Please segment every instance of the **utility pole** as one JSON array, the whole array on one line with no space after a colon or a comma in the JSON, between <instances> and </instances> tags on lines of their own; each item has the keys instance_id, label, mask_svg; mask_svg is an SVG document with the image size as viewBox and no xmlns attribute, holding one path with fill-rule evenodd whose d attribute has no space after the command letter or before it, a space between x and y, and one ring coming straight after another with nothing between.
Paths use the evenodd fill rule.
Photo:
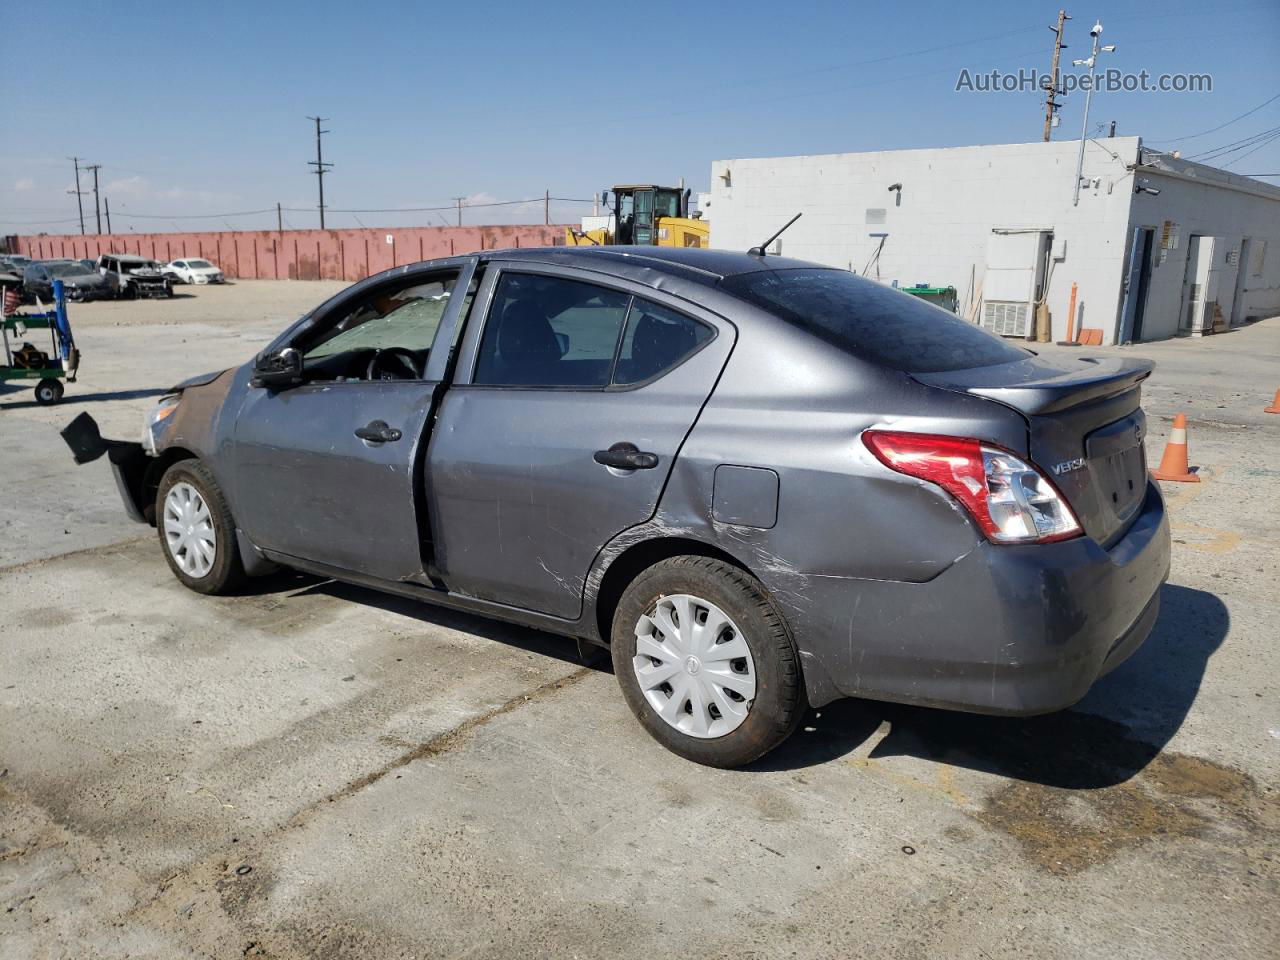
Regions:
<instances>
[{"instance_id":1,"label":"utility pole","mask_svg":"<svg viewBox=\"0 0 1280 960\"><path fill-rule=\"evenodd\" d=\"M104 203L107 226L107 234L111 235L112 231L111 226L109 206L109 198L104 197Z\"/></svg>"},{"instance_id":2,"label":"utility pole","mask_svg":"<svg viewBox=\"0 0 1280 960\"><path fill-rule=\"evenodd\" d=\"M550 222L549 207L550 200L549 193L549 189L544 192L544 224L549 226Z\"/></svg>"},{"instance_id":3,"label":"utility pole","mask_svg":"<svg viewBox=\"0 0 1280 960\"><path fill-rule=\"evenodd\" d=\"M96 231L98 235L102 235L102 228L101 211L99 203L99 183L98 172L101 167L100 163L92 165L88 165L85 169L93 172L94 182L93 190L95 201Z\"/></svg>"},{"instance_id":4,"label":"utility pole","mask_svg":"<svg viewBox=\"0 0 1280 960\"><path fill-rule=\"evenodd\" d=\"M319 199L318 203L320 228L325 230L325 209L323 185L323 177L329 168L334 167L332 163L323 162L322 155L321 138L323 133L330 132L321 128L321 123L328 118L323 118L316 116L306 118L314 121L316 126L316 152L317 160L308 163L316 168L314 172L318 178L318 187Z\"/></svg>"},{"instance_id":5,"label":"utility pole","mask_svg":"<svg viewBox=\"0 0 1280 960\"><path fill-rule=\"evenodd\" d=\"M462 207L465 197L454 197L457 207L457 226L462 227Z\"/></svg>"},{"instance_id":6,"label":"utility pole","mask_svg":"<svg viewBox=\"0 0 1280 960\"><path fill-rule=\"evenodd\" d=\"M282 233L283 228L282 213L282 206L280 202L277 202L277 213L278 233Z\"/></svg>"},{"instance_id":7,"label":"utility pole","mask_svg":"<svg viewBox=\"0 0 1280 960\"><path fill-rule=\"evenodd\" d=\"M1092 52L1089 58L1081 60L1073 60L1073 66L1087 66L1089 70L1089 82L1086 93L1081 136L1079 147L1076 173L1073 196L1073 206L1078 206L1082 176L1084 151L1088 130L1088 119L1098 57L1100 52L1115 52L1115 45L1098 46L1103 28L1099 20L1089 32L1093 40Z\"/></svg>"},{"instance_id":8,"label":"utility pole","mask_svg":"<svg viewBox=\"0 0 1280 960\"><path fill-rule=\"evenodd\" d=\"M75 190L68 193L74 193L77 197L80 227L82 235L85 235L85 230L83 204L82 198L84 193L81 189L79 161L79 157L71 157L75 166Z\"/></svg>"},{"instance_id":9,"label":"utility pole","mask_svg":"<svg viewBox=\"0 0 1280 960\"><path fill-rule=\"evenodd\" d=\"M1071 19L1066 13L1064 9L1059 9L1057 26L1048 28L1055 32L1055 40L1051 71L1046 103L1046 111L1043 135L1043 141L1048 143L1051 139L1051 131L1055 114L1060 106L1056 98L1059 85L1059 66L1061 50L1067 47L1062 42L1065 21Z\"/></svg>"}]
</instances>

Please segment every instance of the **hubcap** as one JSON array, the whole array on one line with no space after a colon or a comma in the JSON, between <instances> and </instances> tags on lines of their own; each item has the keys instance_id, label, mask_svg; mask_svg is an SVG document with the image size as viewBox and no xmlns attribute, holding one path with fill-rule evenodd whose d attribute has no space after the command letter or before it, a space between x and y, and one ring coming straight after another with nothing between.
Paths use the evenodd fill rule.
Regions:
<instances>
[{"instance_id":1,"label":"hubcap","mask_svg":"<svg viewBox=\"0 0 1280 960\"><path fill-rule=\"evenodd\" d=\"M216 554L216 536L208 506L199 492L190 483L180 482L172 487L165 498L163 523L166 542L169 552L183 572L194 578L205 577L212 568Z\"/></svg>"},{"instance_id":2,"label":"hubcap","mask_svg":"<svg viewBox=\"0 0 1280 960\"><path fill-rule=\"evenodd\" d=\"M697 738L710 739L728 735L746 719L756 692L754 665L748 644L727 614L710 602L688 594L661 597L647 614L641 616L635 628L636 646L633 669L645 698L664 721L681 732Z\"/></svg>"}]
</instances>

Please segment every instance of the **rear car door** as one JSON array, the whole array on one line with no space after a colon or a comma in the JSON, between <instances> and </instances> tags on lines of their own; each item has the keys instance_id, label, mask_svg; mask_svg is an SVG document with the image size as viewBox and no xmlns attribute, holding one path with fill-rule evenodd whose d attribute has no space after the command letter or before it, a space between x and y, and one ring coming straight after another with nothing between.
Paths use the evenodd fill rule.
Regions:
<instances>
[{"instance_id":1,"label":"rear car door","mask_svg":"<svg viewBox=\"0 0 1280 960\"><path fill-rule=\"evenodd\" d=\"M236 419L233 450L235 503L240 525L259 548L388 580L425 580L423 554L429 526L419 513L422 457L433 400L441 382L475 261L458 266L399 275L328 307L276 348L291 347L303 353L304 383L282 390L250 388Z\"/></svg>"},{"instance_id":2,"label":"rear car door","mask_svg":"<svg viewBox=\"0 0 1280 960\"><path fill-rule=\"evenodd\" d=\"M490 264L477 298L476 318L464 335L457 377L443 397L429 448L427 470L436 566L450 591L573 620L581 613L584 579L598 550L618 533L652 517L675 458L732 349L735 329L723 319L645 287L579 269Z\"/></svg>"}]
</instances>

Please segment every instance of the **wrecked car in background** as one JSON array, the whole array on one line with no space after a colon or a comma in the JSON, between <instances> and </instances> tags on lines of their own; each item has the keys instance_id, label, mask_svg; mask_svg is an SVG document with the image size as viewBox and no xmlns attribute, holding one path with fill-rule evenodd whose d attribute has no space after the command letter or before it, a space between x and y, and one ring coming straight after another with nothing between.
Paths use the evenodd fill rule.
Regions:
<instances>
[{"instance_id":1,"label":"wrecked car in background","mask_svg":"<svg viewBox=\"0 0 1280 960\"><path fill-rule=\"evenodd\" d=\"M622 694L648 733L682 756L714 766L743 765L778 745L796 728L806 707L854 696L1020 716L1065 708L1135 650L1152 629L1171 551L1162 495L1147 477L1140 392L1149 361L1082 357L1050 362L912 297L837 269L776 257L705 250L613 247L496 251L397 268L360 282L313 310L246 365L179 383L148 415L142 443L103 441L85 414L63 432L80 462L108 452L130 515L154 526L173 574L194 591L215 594L280 565L610 646Z\"/></svg>"},{"instance_id":2,"label":"wrecked car in background","mask_svg":"<svg viewBox=\"0 0 1280 960\"><path fill-rule=\"evenodd\" d=\"M27 296L51 303L54 299L53 282L61 279L67 299L80 302L107 298L112 296L114 292L105 277L93 269L86 267L80 260L52 260L32 262L23 270L23 289Z\"/></svg>"},{"instance_id":3,"label":"wrecked car in background","mask_svg":"<svg viewBox=\"0 0 1280 960\"><path fill-rule=\"evenodd\" d=\"M127 299L173 297L172 281L164 275L163 268L158 262L145 257L122 254L104 254L96 261L98 271L106 280L115 297Z\"/></svg>"}]
</instances>

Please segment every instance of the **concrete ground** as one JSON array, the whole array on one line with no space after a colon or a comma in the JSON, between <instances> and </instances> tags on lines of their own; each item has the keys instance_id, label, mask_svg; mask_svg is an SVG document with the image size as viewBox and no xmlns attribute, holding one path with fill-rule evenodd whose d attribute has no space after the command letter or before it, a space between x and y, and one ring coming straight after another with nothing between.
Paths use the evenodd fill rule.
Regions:
<instances>
[{"instance_id":1,"label":"concrete ground","mask_svg":"<svg viewBox=\"0 0 1280 960\"><path fill-rule=\"evenodd\" d=\"M812 712L792 741L752 769L730 773L696 767L660 749L630 717L608 670L580 665L569 642L316 579L280 574L236 598L207 599L183 589L167 570L152 531L125 520L104 461L76 469L55 431L82 409L93 412L108 435L133 437L152 398L175 380L244 359L338 284L246 282L167 302L73 306L84 371L57 408L35 407L28 387L0 393L0 957L766 957L1183 958L1276 956L1280 937L1280 594L1280 417L1262 413L1280 382L1280 318L1216 337L1092 351L1154 357L1160 365L1146 392L1152 460L1161 454L1173 413L1186 411L1199 485L1166 485L1176 544L1160 621L1146 645L1070 711L1029 721L985 718L851 701Z\"/></svg>"}]
</instances>

